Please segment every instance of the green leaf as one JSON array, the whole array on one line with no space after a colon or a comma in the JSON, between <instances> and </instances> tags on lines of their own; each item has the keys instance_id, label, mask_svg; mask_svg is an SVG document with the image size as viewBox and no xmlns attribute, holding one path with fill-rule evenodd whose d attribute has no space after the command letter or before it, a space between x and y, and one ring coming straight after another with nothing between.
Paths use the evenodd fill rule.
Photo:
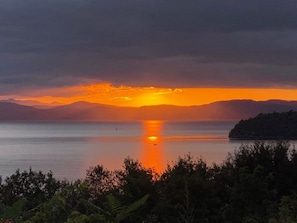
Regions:
<instances>
[{"instance_id":1,"label":"green leaf","mask_svg":"<svg viewBox=\"0 0 297 223\"><path fill-rule=\"evenodd\" d=\"M24 199L20 199L14 203L6 212L2 217L5 219L11 219L18 220L21 215L26 202Z\"/></svg>"}]
</instances>

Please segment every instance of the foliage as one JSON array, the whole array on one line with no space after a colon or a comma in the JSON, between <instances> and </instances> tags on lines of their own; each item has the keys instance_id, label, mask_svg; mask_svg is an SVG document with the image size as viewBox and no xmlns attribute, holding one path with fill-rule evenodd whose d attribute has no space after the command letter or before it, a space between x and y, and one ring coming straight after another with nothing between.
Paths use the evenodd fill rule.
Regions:
<instances>
[{"instance_id":1,"label":"foliage","mask_svg":"<svg viewBox=\"0 0 297 223\"><path fill-rule=\"evenodd\" d=\"M10 207L8 207L4 210L6 211L1 215L1 218L6 219L16 219L16 222L19 219L23 211L23 209L25 205L26 201L23 199L21 199L17 201Z\"/></svg>"},{"instance_id":2,"label":"foliage","mask_svg":"<svg viewBox=\"0 0 297 223\"><path fill-rule=\"evenodd\" d=\"M264 140L270 139L274 140L287 139L285 140L293 139L297 139L297 111L292 111L287 112L277 113L277 112L266 114L260 114L253 118L250 118L246 120L242 120L237 124L235 126L229 133L229 137L235 139L243 139Z\"/></svg>"},{"instance_id":3,"label":"foliage","mask_svg":"<svg viewBox=\"0 0 297 223\"><path fill-rule=\"evenodd\" d=\"M296 223L297 221L297 197L295 194L291 196L285 196L281 198L281 201L279 209L279 217L276 221L276 219L271 219L271 222L286 223Z\"/></svg>"},{"instance_id":4,"label":"foliage","mask_svg":"<svg viewBox=\"0 0 297 223\"><path fill-rule=\"evenodd\" d=\"M234 223L251 222L277 222L286 223L297 222L297 155L288 142L281 141L273 142L266 142L258 141L251 144L245 144L227 156L226 160L220 165L215 164L209 167L202 159L196 159L189 155L178 159L173 165L168 165L165 171L158 176L153 170L144 168L140 163L129 158L125 159L122 170L109 171L100 165L88 169L85 180L78 180L73 182L59 181L54 178L51 172L44 174L40 172L18 170L11 176L0 182L0 219L11 219L19 223L59 222L74 223L114 223L121 222L125 223L136 222L152 223L163 222L193 223L198 222L230 222Z\"/></svg>"},{"instance_id":5,"label":"foliage","mask_svg":"<svg viewBox=\"0 0 297 223\"><path fill-rule=\"evenodd\" d=\"M34 207L40 203L45 201L51 198L60 187L60 182L53 178L53 176L51 172L44 174L40 171L39 172L35 172L30 169L27 173L27 171L20 172L18 169L14 174L9 177L5 178L4 184L1 185L0 190L0 202L5 203L3 204L11 205L21 199L24 199L28 201L27 204L29 209Z\"/></svg>"},{"instance_id":6,"label":"foliage","mask_svg":"<svg viewBox=\"0 0 297 223\"><path fill-rule=\"evenodd\" d=\"M114 196L111 194L110 193L107 197L109 213L109 215L105 217L109 220L107 222L117 223L121 222L125 219L134 211L144 204L147 200L149 196L150 195L146 195L140 199L126 206L121 204L119 200Z\"/></svg>"},{"instance_id":7,"label":"foliage","mask_svg":"<svg viewBox=\"0 0 297 223\"><path fill-rule=\"evenodd\" d=\"M110 193L115 190L116 190L116 179L113 172L106 170L102 165L98 165L94 167L90 167L87 171L86 176L84 183L85 182L88 188L88 192L90 193L90 197L94 200L99 200L103 198L106 194Z\"/></svg>"},{"instance_id":8,"label":"foliage","mask_svg":"<svg viewBox=\"0 0 297 223\"><path fill-rule=\"evenodd\" d=\"M60 196L55 196L47 202L42 204L38 209L40 210L36 212L34 216L33 216L27 221L24 223L51 223L53 222L58 223L63 222L67 219L66 214L66 202L64 198Z\"/></svg>"},{"instance_id":9,"label":"foliage","mask_svg":"<svg viewBox=\"0 0 297 223\"><path fill-rule=\"evenodd\" d=\"M167 168L160 179L160 205L159 209L160 213L168 213L165 215L161 215L162 221L167 222L175 221L175 219L183 219L187 215L188 220L195 216L196 221L203 222L211 221L216 222L219 218L219 214L215 211L219 209L220 198L216 197L216 183L213 179L212 173L209 169L204 161L200 159L195 160L189 154L183 158L179 158L173 167L169 166Z\"/></svg>"}]
</instances>

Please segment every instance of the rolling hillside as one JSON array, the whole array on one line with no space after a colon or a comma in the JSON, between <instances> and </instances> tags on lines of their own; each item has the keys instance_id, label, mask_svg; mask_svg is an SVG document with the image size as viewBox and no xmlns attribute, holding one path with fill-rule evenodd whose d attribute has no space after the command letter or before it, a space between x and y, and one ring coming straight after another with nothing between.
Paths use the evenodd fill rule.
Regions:
<instances>
[{"instance_id":1,"label":"rolling hillside","mask_svg":"<svg viewBox=\"0 0 297 223\"><path fill-rule=\"evenodd\" d=\"M204 120L240 120L255 116L260 113L279 112L285 112L291 110L297 110L297 101L284 101L278 100L262 101L258 102L250 100L232 100L230 101L221 101L203 105L186 107L169 105L145 106L137 108L133 107L121 107L99 104L84 102L77 102L72 104L43 109L34 107L26 106L8 102L0 102L0 120L40 120L55 121L62 120L69 121L73 120L78 121L82 120L95 121L122 121L145 120L175 120L179 121Z\"/></svg>"}]
</instances>

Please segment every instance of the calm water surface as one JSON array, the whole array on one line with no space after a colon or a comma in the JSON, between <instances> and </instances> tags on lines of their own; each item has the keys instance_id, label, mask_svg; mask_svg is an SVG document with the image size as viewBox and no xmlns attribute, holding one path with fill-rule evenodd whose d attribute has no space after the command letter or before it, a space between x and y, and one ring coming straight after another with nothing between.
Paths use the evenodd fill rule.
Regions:
<instances>
[{"instance_id":1,"label":"calm water surface","mask_svg":"<svg viewBox=\"0 0 297 223\"><path fill-rule=\"evenodd\" d=\"M3 178L14 173L16 169L27 170L31 167L35 171L41 170L44 172L51 170L56 178L63 179L73 180L84 177L87 169L91 166L101 164L106 168L110 170L121 169L124 159L128 157L140 161L145 167L153 167L158 171L163 171L167 164L171 164L180 156L190 154L195 157L202 158L209 164L216 163L220 164L227 156L228 152L232 152L241 145L242 142L236 141L229 141L228 136L229 130L234 126L235 122L174 122L146 121L142 122L68 122L64 123L42 122L0 122L0 174Z\"/></svg>"}]
</instances>

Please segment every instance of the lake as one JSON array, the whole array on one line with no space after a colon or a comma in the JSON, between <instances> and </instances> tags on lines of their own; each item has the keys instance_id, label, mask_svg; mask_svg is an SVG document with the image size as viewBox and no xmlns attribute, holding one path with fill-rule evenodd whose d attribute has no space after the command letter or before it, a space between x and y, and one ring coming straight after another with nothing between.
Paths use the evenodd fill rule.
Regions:
<instances>
[{"instance_id":1,"label":"lake","mask_svg":"<svg viewBox=\"0 0 297 223\"><path fill-rule=\"evenodd\" d=\"M84 177L87 169L91 166L101 164L109 170L121 169L125 158L129 157L135 160L139 160L145 167L152 167L159 171L164 170L168 164L172 164L180 156L190 154L194 157L201 158L210 165L214 162L220 164L227 156L228 152L232 152L241 145L242 141L229 141L228 136L230 129L234 126L235 122L222 122L214 121L192 122L173 122L151 121L145 121L141 122L0 122L0 176L5 177L11 175L18 169L23 170L29 170L30 166L35 171L41 170L45 173L51 170L56 178L61 179L74 180Z\"/></svg>"}]
</instances>

